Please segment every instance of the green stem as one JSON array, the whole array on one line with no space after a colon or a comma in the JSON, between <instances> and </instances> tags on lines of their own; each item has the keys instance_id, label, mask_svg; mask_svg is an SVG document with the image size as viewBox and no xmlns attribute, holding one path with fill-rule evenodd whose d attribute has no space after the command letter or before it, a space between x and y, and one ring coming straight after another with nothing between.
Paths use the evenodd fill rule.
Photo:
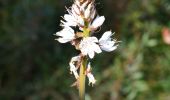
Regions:
<instances>
[{"instance_id":1,"label":"green stem","mask_svg":"<svg viewBox=\"0 0 170 100\"><path fill-rule=\"evenodd\" d=\"M88 28L84 28L83 31L84 37L89 37L90 30Z\"/></svg>"},{"instance_id":2,"label":"green stem","mask_svg":"<svg viewBox=\"0 0 170 100\"><path fill-rule=\"evenodd\" d=\"M80 100L85 100L85 83L86 77L85 73L87 64L87 58L85 55L82 60L79 74L79 94ZM85 28L84 26L83 31L84 37L89 37L90 33L90 30L88 28L88 23L89 22L85 21Z\"/></svg>"},{"instance_id":3,"label":"green stem","mask_svg":"<svg viewBox=\"0 0 170 100\"><path fill-rule=\"evenodd\" d=\"M85 100L85 83L86 77L85 73L87 61L87 60L86 56L85 58L83 58L80 69L79 78L79 94L80 100Z\"/></svg>"},{"instance_id":4,"label":"green stem","mask_svg":"<svg viewBox=\"0 0 170 100\"><path fill-rule=\"evenodd\" d=\"M85 25L83 29L84 38L85 37L89 37L90 33L90 29L89 31L88 26L89 23L85 20L85 24L84 22Z\"/></svg>"}]
</instances>

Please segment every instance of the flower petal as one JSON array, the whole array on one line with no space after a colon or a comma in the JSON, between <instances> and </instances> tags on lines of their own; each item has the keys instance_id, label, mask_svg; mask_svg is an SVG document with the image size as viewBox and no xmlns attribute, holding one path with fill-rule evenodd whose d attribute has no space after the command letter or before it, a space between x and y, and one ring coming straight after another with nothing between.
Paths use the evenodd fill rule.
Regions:
<instances>
[{"instance_id":1,"label":"flower petal","mask_svg":"<svg viewBox=\"0 0 170 100\"><path fill-rule=\"evenodd\" d=\"M91 72L91 64L89 62L86 70L88 79L89 79L89 85L92 84L92 87L96 82L96 80Z\"/></svg>"},{"instance_id":2,"label":"flower petal","mask_svg":"<svg viewBox=\"0 0 170 100\"><path fill-rule=\"evenodd\" d=\"M64 18L66 21L70 21L71 19L71 21L76 19L71 15L69 14L65 14L64 17Z\"/></svg>"},{"instance_id":3,"label":"flower petal","mask_svg":"<svg viewBox=\"0 0 170 100\"><path fill-rule=\"evenodd\" d=\"M83 38L83 39L80 43L79 47L81 51L81 52L83 55L87 55L92 59L94 56L96 51L96 53L101 53L102 52L98 44L95 43L98 43L98 39L95 37L85 37L87 38Z\"/></svg>"},{"instance_id":4,"label":"flower petal","mask_svg":"<svg viewBox=\"0 0 170 100\"><path fill-rule=\"evenodd\" d=\"M92 5L92 3L90 3L85 11L85 15L84 13L85 18L89 18L90 16Z\"/></svg>"},{"instance_id":5,"label":"flower petal","mask_svg":"<svg viewBox=\"0 0 170 100\"><path fill-rule=\"evenodd\" d=\"M90 36L89 41L94 42L98 42L98 39L97 38L93 36L94 37L91 37Z\"/></svg>"},{"instance_id":6,"label":"flower petal","mask_svg":"<svg viewBox=\"0 0 170 100\"><path fill-rule=\"evenodd\" d=\"M68 39L62 38L57 38L59 39L55 39L61 43L66 43L72 40Z\"/></svg>"},{"instance_id":7,"label":"flower petal","mask_svg":"<svg viewBox=\"0 0 170 100\"><path fill-rule=\"evenodd\" d=\"M96 83L96 79L94 77L92 73L88 73L87 76L89 80L89 85L92 84L92 86Z\"/></svg>"},{"instance_id":8,"label":"flower petal","mask_svg":"<svg viewBox=\"0 0 170 100\"><path fill-rule=\"evenodd\" d=\"M105 32L99 40L99 41L106 40L112 36L112 32L110 31L106 31L108 32Z\"/></svg>"},{"instance_id":9,"label":"flower petal","mask_svg":"<svg viewBox=\"0 0 170 100\"><path fill-rule=\"evenodd\" d=\"M117 49L117 47L118 45L110 47L105 46L101 46L101 49L105 51L110 52L116 49Z\"/></svg>"},{"instance_id":10,"label":"flower petal","mask_svg":"<svg viewBox=\"0 0 170 100\"><path fill-rule=\"evenodd\" d=\"M89 72L91 71L91 63L89 62L87 66L87 67L86 71Z\"/></svg>"},{"instance_id":11,"label":"flower petal","mask_svg":"<svg viewBox=\"0 0 170 100\"><path fill-rule=\"evenodd\" d=\"M58 36L59 36L61 37L55 40L57 40L61 43L65 43L70 41L74 39L75 37L74 30L72 28L68 27L64 27L64 29L58 32L57 31L55 35Z\"/></svg>"},{"instance_id":12,"label":"flower petal","mask_svg":"<svg viewBox=\"0 0 170 100\"><path fill-rule=\"evenodd\" d=\"M80 26L84 26L84 19L83 18L79 16L78 19L77 19Z\"/></svg>"},{"instance_id":13,"label":"flower petal","mask_svg":"<svg viewBox=\"0 0 170 100\"><path fill-rule=\"evenodd\" d=\"M71 61L69 62L71 74L73 72L74 75L77 80L79 76L79 74L78 76L76 65L75 67L74 63L80 60L80 56L74 56L76 57L72 57Z\"/></svg>"},{"instance_id":14,"label":"flower petal","mask_svg":"<svg viewBox=\"0 0 170 100\"><path fill-rule=\"evenodd\" d=\"M91 26L91 27L95 29L99 27L104 23L105 19L105 17L104 16L100 16L100 17L95 18Z\"/></svg>"},{"instance_id":15,"label":"flower petal","mask_svg":"<svg viewBox=\"0 0 170 100\"><path fill-rule=\"evenodd\" d=\"M89 50L88 53L89 57L92 59L94 57L94 53L95 54L93 50Z\"/></svg>"},{"instance_id":16,"label":"flower petal","mask_svg":"<svg viewBox=\"0 0 170 100\"><path fill-rule=\"evenodd\" d=\"M99 46L100 45L94 44L93 47L95 52L97 53L101 53L102 52Z\"/></svg>"},{"instance_id":17,"label":"flower petal","mask_svg":"<svg viewBox=\"0 0 170 100\"><path fill-rule=\"evenodd\" d=\"M105 51L110 52L116 49L118 45L115 46L115 44L116 40L113 40L111 39L112 33L111 31L106 31L108 32L105 32L99 40L99 44L101 49Z\"/></svg>"},{"instance_id":18,"label":"flower petal","mask_svg":"<svg viewBox=\"0 0 170 100\"><path fill-rule=\"evenodd\" d=\"M80 6L80 10L84 12L85 9L89 1L87 0Z\"/></svg>"},{"instance_id":19,"label":"flower petal","mask_svg":"<svg viewBox=\"0 0 170 100\"><path fill-rule=\"evenodd\" d=\"M73 4L72 7L72 14L74 12L79 15L80 15L80 10L79 10L77 5L75 4Z\"/></svg>"}]
</instances>

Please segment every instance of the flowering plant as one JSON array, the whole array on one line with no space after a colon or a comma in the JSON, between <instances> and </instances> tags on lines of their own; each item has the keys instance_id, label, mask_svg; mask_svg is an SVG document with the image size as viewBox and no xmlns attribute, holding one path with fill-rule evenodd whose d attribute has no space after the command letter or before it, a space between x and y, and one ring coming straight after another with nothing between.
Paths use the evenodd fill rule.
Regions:
<instances>
[{"instance_id":1,"label":"flowering plant","mask_svg":"<svg viewBox=\"0 0 170 100\"><path fill-rule=\"evenodd\" d=\"M92 72L91 68L90 59L93 59L96 53L98 54L102 52L102 50L105 51L110 52L116 49L118 45L114 45L118 42L110 37L114 34L110 31L108 31L104 33L100 39L99 39L92 34L103 24L105 20L105 16L99 16L96 11L94 3L95 0L74 0L74 1L73 5L69 8L67 8L67 12L69 13L64 15L63 20L61 20L61 25L63 29L55 34L56 36L60 36L55 40L57 40L61 43L65 43L70 42L75 48L81 52L78 56L72 57L72 58L69 64L71 73L73 73L76 79L76 81L73 85L78 87L79 89L80 98L82 99L84 98L85 84L85 79L87 75L89 82L89 86L91 83L92 87L95 84L96 80L93 75ZM78 27L78 30L74 30L73 27ZM79 74L78 72L79 69Z\"/></svg>"}]
</instances>

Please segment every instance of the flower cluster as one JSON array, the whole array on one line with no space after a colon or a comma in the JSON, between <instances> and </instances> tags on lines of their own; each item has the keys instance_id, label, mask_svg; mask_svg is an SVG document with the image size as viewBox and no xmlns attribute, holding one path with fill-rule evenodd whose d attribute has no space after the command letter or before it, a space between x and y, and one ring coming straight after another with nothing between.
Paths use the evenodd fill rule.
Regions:
<instances>
[{"instance_id":1,"label":"flower cluster","mask_svg":"<svg viewBox=\"0 0 170 100\"><path fill-rule=\"evenodd\" d=\"M67 8L67 10L68 14L66 14L63 16L63 20L61 20L61 25L63 28L63 29L55 34L56 36L60 36L55 40L57 40L61 43L65 43L70 42L78 51L79 49L81 53L79 55L72 58L69 64L70 66L70 70L78 81L79 77L78 71L81 65L82 61L84 57L91 59L94 58L96 52L98 54L104 51L110 52L116 49L117 47L117 45L115 45L117 41L113 39L112 38L113 33L110 31L105 32L99 40L97 37L93 36L93 33L104 23L105 19L105 17L103 16L99 16L96 12L95 6L94 3L95 0L75 0L73 5L69 8ZM85 73L89 80L89 84L95 84L96 80L91 72L91 66L89 60L88 61L88 66L87 64ZM73 28L78 26L78 30L74 30Z\"/></svg>"}]
</instances>

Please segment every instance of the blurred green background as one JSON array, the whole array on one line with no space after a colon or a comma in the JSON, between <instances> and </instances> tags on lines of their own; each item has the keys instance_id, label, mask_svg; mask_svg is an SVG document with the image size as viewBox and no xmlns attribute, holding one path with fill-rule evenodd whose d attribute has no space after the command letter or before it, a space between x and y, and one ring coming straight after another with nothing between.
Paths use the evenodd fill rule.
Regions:
<instances>
[{"instance_id":1,"label":"blurred green background","mask_svg":"<svg viewBox=\"0 0 170 100\"><path fill-rule=\"evenodd\" d=\"M168 42L168 35L170 38L170 0L96 0L96 5L99 15L105 15L106 20L100 31L95 35L100 35L104 32L110 29L116 33L114 37L118 40L122 41L119 46L118 49L110 53L104 53L95 56L95 58L92 62L93 72L97 80L96 86L92 87L87 86L86 93L86 99L89 100L170 100L170 43ZM78 100L78 94L77 89L70 86L75 80L73 75L70 75L68 63L71 57L76 56L79 52L74 49L74 47L69 44L61 44L54 40L56 38L53 34L62 29L59 25L62 16L66 13L65 6L69 7L74 2L71 0L0 0L0 100Z\"/></svg>"}]
</instances>

